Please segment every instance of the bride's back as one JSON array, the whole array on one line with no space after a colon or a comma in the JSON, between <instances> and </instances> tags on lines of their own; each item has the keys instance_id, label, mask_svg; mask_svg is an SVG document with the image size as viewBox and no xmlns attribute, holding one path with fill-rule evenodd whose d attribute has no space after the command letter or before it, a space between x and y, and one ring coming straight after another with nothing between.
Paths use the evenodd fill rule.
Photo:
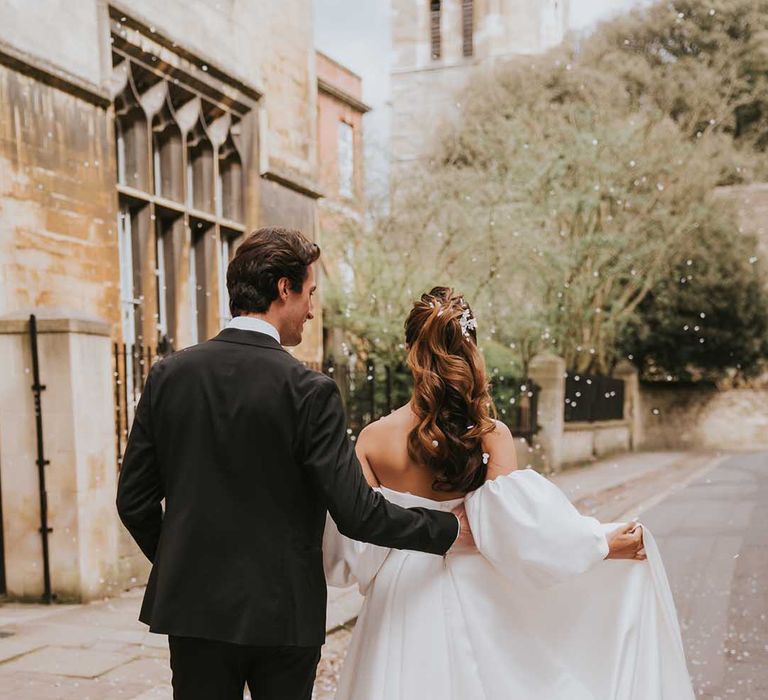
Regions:
<instances>
[{"instance_id":1,"label":"bride's back","mask_svg":"<svg viewBox=\"0 0 768 700\"><path fill-rule=\"evenodd\" d=\"M356 452L370 484L374 486L381 485L393 490L439 501L450 500L466 495L464 491L454 490L437 490L433 488L436 475L430 466L413 460L408 453L408 435L418 423L418 418L413 412L409 403L367 426L361 433L356 444ZM499 421L495 421L496 428L482 439L482 449L489 457L486 468L485 481L516 470L514 442L508 427Z\"/></svg>"},{"instance_id":2,"label":"bride's back","mask_svg":"<svg viewBox=\"0 0 768 700\"><path fill-rule=\"evenodd\" d=\"M479 487L484 481L515 469L514 444L508 428L492 418L493 406L483 358L477 346L476 321L466 300L448 287L435 287L415 303L405 323L405 338L408 349L407 364L413 376L413 395L408 404L366 427L359 436L356 450L370 483L440 501L457 498Z\"/></svg>"}]
</instances>

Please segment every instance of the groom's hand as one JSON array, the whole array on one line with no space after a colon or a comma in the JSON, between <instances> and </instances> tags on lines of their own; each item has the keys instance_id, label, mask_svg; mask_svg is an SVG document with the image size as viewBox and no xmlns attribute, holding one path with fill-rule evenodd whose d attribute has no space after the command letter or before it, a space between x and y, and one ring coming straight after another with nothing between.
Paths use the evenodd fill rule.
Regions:
<instances>
[{"instance_id":1,"label":"groom's hand","mask_svg":"<svg viewBox=\"0 0 768 700\"><path fill-rule=\"evenodd\" d=\"M609 547L609 552L605 559L626 559L643 560L647 559L644 547L642 527L639 523L631 522L616 529L607 536Z\"/></svg>"},{"instance_id":2,"label":"groom's hand","mask_svg":"<svg viewBox=\"0 0 768 700\"><path fill-rule=\"evenodd\" d=\"M448 553L456 553L457 551L469 549L475 550L476 546L467 516L464 504L461 504L451 511L457 518L459 522L459 534L456 540L450 549Z\"/></svg>"}]
</instances>

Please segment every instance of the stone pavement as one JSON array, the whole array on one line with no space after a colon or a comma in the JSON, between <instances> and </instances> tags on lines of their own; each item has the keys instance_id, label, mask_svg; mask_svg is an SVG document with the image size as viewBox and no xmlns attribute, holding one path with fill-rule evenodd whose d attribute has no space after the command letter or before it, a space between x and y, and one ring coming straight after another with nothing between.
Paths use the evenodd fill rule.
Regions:
<instances>
[{"instance_id":1,"label":"stone pavement","mask_svg":"<svg viewBox=\"0 0 768 700\"><path fill-rule=\"evenodd\" d=\"M36 605L0 604L0 700L98 700L117 698L136 700L166 700L171 699L167 644L165 636L149 634L136 619L143 589L133 589L116 598L84 605ZM561 473L553 478L583 512L593 514L603 520L624 519L632 510L655 502L715 465L719 458L711 453L670 453L629 453ZM329 700L333 695L335 684L361 599L354 589L330 589L328 616L329 639L324 649L315 690L315 700Z\"/></svg>"}]
</instances>

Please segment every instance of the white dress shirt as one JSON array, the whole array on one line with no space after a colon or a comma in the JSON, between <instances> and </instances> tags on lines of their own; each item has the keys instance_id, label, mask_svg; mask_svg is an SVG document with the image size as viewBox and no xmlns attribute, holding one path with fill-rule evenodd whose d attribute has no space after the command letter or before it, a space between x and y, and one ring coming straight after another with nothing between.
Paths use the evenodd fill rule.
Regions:
<instances>
[{"instance_id":1,"label":"white dress shirt","mask_svg":"<svg viewBox=\"0 0 768 700\"><path fill-rule=\"evenodd\" d=\"M250 316L236 316L227 323L227 328L233 328L242 330L246 330L258 332L271 336L279 343L281 342L278 330L270 323L262 319Z\"/></svg>"}]
</instances>

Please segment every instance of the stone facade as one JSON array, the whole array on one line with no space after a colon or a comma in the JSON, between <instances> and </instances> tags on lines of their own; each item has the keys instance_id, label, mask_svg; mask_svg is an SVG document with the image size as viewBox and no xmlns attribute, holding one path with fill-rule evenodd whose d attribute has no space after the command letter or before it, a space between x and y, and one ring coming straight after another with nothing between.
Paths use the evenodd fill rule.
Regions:
<instances>
[{"instance_id":1,"label":"stone facade","mask_svg":"<svg viewBox=\"0 0 768 700\"><path fill-rule=\"evenodd\" d=\"M319 182L325 197L321 202L321 211L339 211L356 216L362 212L363 186L363 115L371 109L362 101L362 81L359 76L321 52L317 52L318 107L317 115ZM351 150L347 153L342 126L349 127ZM348 164L343 162L345 157L349 158ZM348 177L349 183L341 182ZM344 172L349 167L349 173Z\"/></svg>"},{"instance_id":2,"label":"stone facade","mask_svg":"<svg viewBox=\"0 0 768 700\"><path fill-rule=\"evenodd\" d=\"M120 557L121 537L114 506L116 484L114 423L111 408L114 393L111 363L110 325L100 321L46 313L37 318L39 362L43 389L41 397L44 458L50 463L45 467L50 581L55 601L92 600L118 591L147 565L130 550L125 560ZM0 454L2 471L3 523L5 585L10 596L24 600L39 600L44 592L43 546L41 537L40 488L37 465L38 451L31 366L31 344L26 315L0 319L0 353L5 367L0 383ZM125 576L119 576L119 566L124 566Z\"/></svg>"},{"instance_id":3,"label":"stone facade","mask_svg":"<svg viewBox=\"0 0 768 700\"><path fill-rule=\"evenodd\" d=\"M120 103L119 90L125 78L120 59L127 51L149 69L130 79L147 120L159 113L152 101L153 71L203 97L203 118L210 133L221 104L236 112L244 197L239 234L267 223L297 226L312 237L316 235L317 164L316 83L311 2L304 0L246 4L171 1L160 4L139 0L127 6L95 0L77 3L76 8L52 2L24 3L2 0L0 34L0 172L0 314L38 307L62 308L99 317L114 325L114 339L125 336L121 327L119 240L115 119ZM153 235L146 235L145 276L135 294L145 302L141 335L148 346L157 343ZM196 339L182 308L187 303L189 242L180 234L176 302L178 306L175 347L183 347ZM212 264L206 297L211 308L204 336L214 335L221 323L221 273L227 261ZM322 318L319 313L304 345L295 352L304 360L320 359ZM220 226L211 229L212 244L219 244ZM171 95L169 99L178 108L185 98ZM150 220L158 214L149 206L145 212ZM154 196L150 179L143 188Z\"/></svg>"},{"instance_id":4,"label":"stone facade","mask_svg":"<svg viewBox=\"0 0 768 700\"><path fill-rule=\"evenodd\" d=\"M314 239L319 235L317 202L327 178L319 169L318 114L327 109L356 128L355 153L361 148L358 78L314 53L311 0L287 0L246 3L169 0L165 2L85 0L76 3L0 1L0 317L4 317L0 361L14 371L4 373L0 396L0 487L5 543L5 583L11 596L30 598L40 594L39 506L35 497L34 412L30 410L29 344L19 324L32 312L49 321L41 341L41 374L52 390L42 398L46 442L56 451L49 470L53 586L63 599L89 599L144 579L146 564L117 522L113 504L117 457L125 436L115 445L116 394L125 424L146 370L145 351L166 342L175 350L214 335L228 317L224 270L242 235L263 225L295 226ZM319 364L322 358L322 314L319 308L295 354L304 361ZM114 386L113 343L134 343L137 356L119 371L123 384ZM318 91L317 61L325 75ZM363 173L356 165L355 188Z\"/></svg>"},{"instance_id":5,"label":"stone facade","mask_svg":"<svg viewBox=\"0 0 768 700\"><path fill-rule=\"evenodd\" d=\"M424 0L395 0L392 4L392 37L394 56L392 71L392 125L391 150L394 161L408 161L424 156L429 150L434 136L440 132L440 126L453 118L457 112L457 95L477 71L490 69L496 62L522 55L540 53L562 41L569 23L569 0L446 0L431 2Z\"/></svg>"},{"instance_id":6,"label":"stone facade","mask_svg":"<svg viewBox=\"0 0 768 700\"><path fill-rule=\"evenodd\" d=\"M330 242L339 243L339 236L323 235L342 230L349 222L357 222L362 219L364 206L363 131L363 115L371 109L362 101L362 82L360 76L318 51L316 60L318 87L317 131L318 135L318 167L320 187L326 196L319 203L319 223L321 239L329 242L321 259L323 275L338 282L342 275L351 275L353 271L342 269L343 264ZM326 355L340 358L343 339L339 330L333 330L325 339ZM322 280L319 286L322 303L323 284Z\"/></svg>"}]
</instances>

